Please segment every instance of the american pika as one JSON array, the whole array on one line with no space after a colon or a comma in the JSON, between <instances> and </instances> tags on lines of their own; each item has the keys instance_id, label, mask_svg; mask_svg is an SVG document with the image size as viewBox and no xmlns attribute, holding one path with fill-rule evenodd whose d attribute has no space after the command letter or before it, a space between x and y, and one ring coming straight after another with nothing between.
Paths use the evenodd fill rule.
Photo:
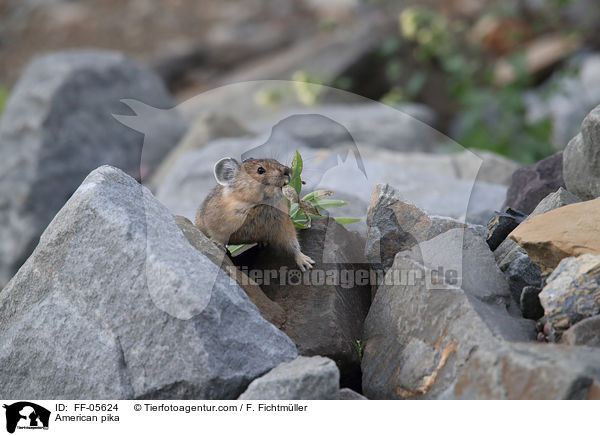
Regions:
<instances>
[{"instance_id":1,"label":"american pika","mask_svg":"<svg viewBox=\"0 0 600 436\"><path fill-rule=\"evenodd\" d=\"M281 251L291 254L302 272L311 267L314 262L309 256L302 253L297 237L295 227L289 215L288 200L283 196L282 187L290 178L291 170L274 159L247 159L240 163L232 158L223 158L214 165L214 174L218 184L202 203L196 215L195 225L210 238L222 244L241 244L259 242L264 242Z\"/></svg>"}]
</instances>

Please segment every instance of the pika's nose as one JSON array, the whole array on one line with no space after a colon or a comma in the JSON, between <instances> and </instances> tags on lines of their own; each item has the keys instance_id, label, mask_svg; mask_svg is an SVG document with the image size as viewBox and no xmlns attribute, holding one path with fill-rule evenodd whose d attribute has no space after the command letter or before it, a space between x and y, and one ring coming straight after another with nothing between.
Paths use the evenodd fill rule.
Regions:
<instances>
[{"instance_id":1,"label":"pika's nose","mask_svg":"<svg viewBox=\"0 0 600 436\"><path fill-rule=\"evenodd\" d=\"M283 173L284 177L286 178L288 182L291 180L291 172L290 168L286 167L285 166Z\"/></svg>"}]
</instances>

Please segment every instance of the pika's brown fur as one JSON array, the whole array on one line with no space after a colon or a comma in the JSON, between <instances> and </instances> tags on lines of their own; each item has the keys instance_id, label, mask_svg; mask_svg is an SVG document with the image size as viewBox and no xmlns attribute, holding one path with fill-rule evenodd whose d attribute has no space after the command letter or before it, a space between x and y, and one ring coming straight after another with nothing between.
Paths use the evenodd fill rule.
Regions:
<instances>
[{"instance_id":1,"label":"pika's brown fur","mask_svg":"<svg viewBox=\"0 0 600 436\"><path fill-rule=\"evenodd\" d=\"M240 164L232 158L220 160L215 166L215 174L218 184L202 203L196 215L195 225L210 238L222 244L242 244L258 242L265 242L277 249L291 254L302 271L311 267L314 261L302 253L297 238L295 227L289 215L288 201L282 193L282 188L289 179L292 170L273 159L249 159Z\"/></svg>"}]
</instances>

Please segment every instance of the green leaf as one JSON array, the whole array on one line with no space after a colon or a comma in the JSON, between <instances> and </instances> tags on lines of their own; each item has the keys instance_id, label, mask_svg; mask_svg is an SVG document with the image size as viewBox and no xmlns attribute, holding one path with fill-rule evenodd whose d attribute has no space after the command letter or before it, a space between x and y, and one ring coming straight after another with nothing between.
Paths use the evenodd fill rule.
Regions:
<instances>
[{"instance_id":1,"label":"green leaf","mask_svg":"<svg viewBox=\"0 0 600 436\"><path fill-rule=\"evenodd\" d=\"M316 190L304 196L301 200L311 202L317 208L322 209L345 206L349 203L343 200L327 199L322 198L333 194L333 192L328 190ZM299 229L308 229L310 224L310 219L323 218L323 216L312 214L302 209L298 203L290 203L289 214L295 227ZM303 168L303 162L300 153L296 150L291 164L292 174L290 184L300 196L301 189L301 175ZM333 218L341 224L344 225L360 221L360 218L343 218Z\"/></svg>"},{"instance_id":2,"label":"green leaf","mask_svg":"<svg viewBox=\"0 0 600 436\"><path fill-rule=\"evenodd\" d=\"M340 224L344 226L350 224L358 222L362 219L358 218L342 217L341 217L335 217L334 219Z\"/></svg>"},{"instance_id":3,"label":"green leaf","mask_svg":"<svg viewBox=\"0 0 600 436\"><path fill-rule=\"evenodd\" d=\"M299 177L300 177L301 174L303 169L303 161L299 152L296 150L293 158L292 165L292 178Z\"/></svg>"},{"instance_id":4,"label":"green leaf","mask_svg":"<svg viewBox=\"0 0 600 436\"><path fill-rule=\"evenodd\" d=\"M307 229L309 228L307 224L304 224L304 222L294 221L294 226L299 229Z\"/></svg>"},{"instance_id":5,"label":"green leaf","mask_svg":"<svg viewBox=\"0 0 600 436\"><path fill-rule=\"evenodd\" d=\"M328 199L323 199L312 203L318 208L324 209L334 207L341 207L346 205L350 203L347 202L342 200Z\"/></svg>"},{"instance_id":6,"label":"green leaf","mask_svg":"<svg viewBox=\"0 0 600 436\"><path fill-rule=\"evenodd\" d=\"M361 360L362 360L364 352L365 344L366 343L358 339L353 342L353 345L358 355L360 361Z\"/></svg>"},{"instance_id":7,"label":"green leaf","mask_svg":"<svg viewBox=\"0 0 600 436\"><path fill-rule=\"evenodd\" d=\"M304 201L309 201L311 202L318 198L317 193L317 191L312 191L304 196L301 200Z\"/></svg>"},{"instance_id":8,"label":"green leaf","mask_svg":"<svg viewBox=\"0 0 600 436\"><path fill-rule=\"evenodd\" d=\"M293 221L303 223L308 221L308 219L306 213L302 210L300 210L296 216L293 220Z\"/></svg>"},{"instance_id":9,"label":"green leaf","mask_svg":"<svg viewBox=\"0 0 600 436\"><path fill-rule=\"evenodd\" d=\"M303 169L303 162L299 152L296 149L292 163L292 172L291 179L289 183L294 189L298 195L300 195L302 184L301 178L301 174Z\"/></svg>"},{"instance_id":10,"label":"green leaf","mask_svg":"<svg viewBox=\"0 0 600 436\"><path fill-rule=\"evenodd\" d=\"M301 199L304 201L308 201L313 202L318 201L324 197L329 196L333 194L333 192L329 190L316 190L306 195Z\"/></svg>"},{"instance_id":11,"label":"green leaf","mask_svg":"<svg viewBox=\"0 0 600 436\"><path fill-rule=\"evenodd\" d=\"M296 217L297 217L301 210L298 203L293 203L290 205L289 214L292 219L293 219Z\"/></svg>"},{"instance_id":12,"label":"green leaf","mask_svg":"<svg viewBox=\"0 0 600 436\"><path fill-rule=\"evenodd\" d=\"M290 207L290 211L289 213L290 217L296 228L304 229L309 228L308 223L308 219L306 213L300 208L298 203L292 203Z\"/></svg>"},{"instance_id":13,"label":"green leaf","mask_svg":"<svg viewBox=\"0 0 600 436\"><path fill-rule=\"evenodd\" d=\"M290 180L289 185L293 187L297 194L300 195L302 184L300 177L296 177L298 178L293 178Z\"/></svg>"},{"instance_id":14,"label":"green leaf","mask_svg":"<svg viewBox=\"0 0 600 436\"><path fill-rule=\"evenodd\" d=\"M228 245L227 247L232 256L235 256L245 249L249 244L242 244L240 245Z\"/></svg>"}]
</instances>

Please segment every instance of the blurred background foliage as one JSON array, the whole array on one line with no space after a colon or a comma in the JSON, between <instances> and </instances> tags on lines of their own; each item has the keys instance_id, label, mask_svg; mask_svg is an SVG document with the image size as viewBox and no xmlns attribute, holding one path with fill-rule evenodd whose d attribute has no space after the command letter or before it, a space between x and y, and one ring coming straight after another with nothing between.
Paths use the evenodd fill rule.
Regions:
<instances>
[{"instance_id":1,"label":"blurred background foliage","mask_svg":"<svg viewBox=\"0 0 600 436\"><path fill-rule=\"evenodd\" d=\"M424 96L425 90L433 88L439 93L439 97L454 102L450 110L451 115L461 113L460 126L452 132L455 140L465 147L488 150L507 156L524 163L534 162L555 152L551 142L552 122L548 118L532 122L526 122L523 92L537 81L534 73L527 70L523 45L537 34L543 34L554 29L556 23L549 21L530 25L520 18L517 7L504 4L488 11L480 20L480 28L474 27L461 20L450 21L433 8L418 6L406 8L399 15L398 34L385 40L380 49L390 90L380 98L382 102L389 104L426 99L427 103L431 104L431 98ZM493 55L504 55L515 72L514 79L500 84L494 70L495 64L490 61ZM406 52L410 53L410 62L406 62ZM570 0L556 0L564 4Z\"/></svg>"},{"instance_id":2,"label":"blurred background foliage","mask_svg":"<svg viewBox=\"0 0 600 436\"><path fill-rule=\"evenodd\" d=\"M437 118L436 128L467 148L490 150L526 164L538 160L566 146L565 138L556 136L556 121L550 110L538 110L534 117L525 97L533 91L542 103L561 93L563 79L578 78L581 57L597 52L600 41L600 3L596 0L423 0L419 1L355 0L224 0L219 2L184 0L137 0L129 2L114 0L4 0L0 5L0 112L9 91L30 59L40 52L76 47L98 47L122 51L154 68L180 101L209 89L236 81L266 79L296 80L295 97L299 104L310 106L326 99L326 92L308 84L329 85L391 105L418 103L431 107ZM288 97L275 87L253 96L258 105L276 106ZM573 107L577 107L577 96L571 96ZM587 101L585 107L599 102Z\"/></svg>"}]
</instances>

